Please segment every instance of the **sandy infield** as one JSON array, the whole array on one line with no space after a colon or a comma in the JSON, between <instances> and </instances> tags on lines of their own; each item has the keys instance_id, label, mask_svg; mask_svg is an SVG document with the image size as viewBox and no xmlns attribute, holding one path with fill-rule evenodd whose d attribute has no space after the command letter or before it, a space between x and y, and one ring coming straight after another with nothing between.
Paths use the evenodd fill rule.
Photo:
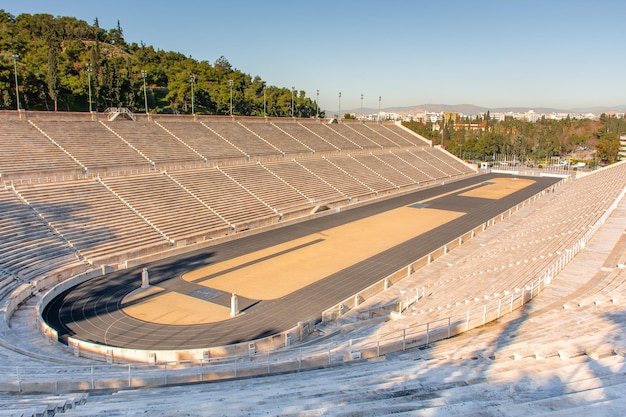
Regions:
<instances>
[{"instance_id":1,"label":"sandy infield","mask_svg":"<svg viewBox=\"0 0 626 417\"><path fill-rule=\"evenodd\" d=\"M521 179L514 177L509 177L507 178L496 178L490 181L490 184L485 184L478 188L459 194L460 196L469 197L473 197L491 199L500 199L535 183L535 181L531 179Z\"/></svg>"},{"instance_id":2,"label":"sandy infield","mask_svg":"<svg viewBox=\"0 0 626 417\"><path fill-rule=\"evenodd\" d=\"M350 223L267 249L255 252L185 274L183 278L217 290L240 295L253 299L267 300L279 298L353 265L459 217L465 213L423 208L404 207ZM207 276L214 277L203 281L196 280ZM229 269L233 270L223 273L219 273Z\"/></svg>"}]
</instances>

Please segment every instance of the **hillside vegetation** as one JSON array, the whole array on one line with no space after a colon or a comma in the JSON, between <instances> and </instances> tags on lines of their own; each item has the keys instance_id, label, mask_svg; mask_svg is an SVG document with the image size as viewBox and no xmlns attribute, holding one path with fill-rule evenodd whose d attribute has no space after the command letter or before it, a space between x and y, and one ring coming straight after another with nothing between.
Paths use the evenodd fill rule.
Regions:
<instances>
[{"instance_id":1,"label":"hillside vegetation","mask_svg":"<svg viewBox=\"0 0 626 417\"><path fill-rule=\"evenodd\" d=\"M14 66L17 71L21 109L33 110L89 111L89 99L91 90L91 108L100 112L107 107L127 107L134 111L144 112L144 74L149 112L158 113L192 113L192 83L194 113L228 115L231 111L236 115L264 115L275 116L290 116L309 117L316 115L316 103L307 98L305 91L293 91L287 88L267 85L260 77L247 74L233 67L224 56L212 63L196 60L180 53L163 51L147 45L125 42L121 25L109 30L100 28L97 19L92 24L70 17L56 17L46 14L22 14L15 17L0 9L0 86L2 93L0 109L17 109Z\"/></svg>"}]
</instances>

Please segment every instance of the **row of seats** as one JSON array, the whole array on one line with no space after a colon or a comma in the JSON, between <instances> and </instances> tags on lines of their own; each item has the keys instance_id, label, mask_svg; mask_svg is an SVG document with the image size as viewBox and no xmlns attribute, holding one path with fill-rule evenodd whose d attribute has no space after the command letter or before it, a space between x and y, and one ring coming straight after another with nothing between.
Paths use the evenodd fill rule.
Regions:
<instances>
[{"instance_id":1,"label":"row of seats","mask_svg":"<svg viewBox=\"0 0 626 417\"><path fill-rule=\"evenodd\" d=\"M41 171L48 171L79 170L79 167L74 160L33 126L25 121L9 121L3 120L0 132L0 180L10 175L23 174L33 175Z\"/></svg>"},{"instance_id":2,"label":"row of seats","mask_svg":"<svg viewBox=\"0 0 626 417\"><path fill-rule=\"evenodd\" d=\"M100 168L115 165L125 166L142 165L149 165L145 158L130 147L124 145L118 137L99 123L88 121L78 121L74 122L48 120L44 121L37 121L33 126L39 129L61 147L86 169L97 171ZM11 122L16 124L21 123L28 127L28 122Z\"/></svg>"},{"instance_id":3,"label":"row of seats","mask_svg":"<svg viewBox=\"0 0 626 417\"><path fill-rule=\"evenodd\" d=\"M60 415L83 406L87 403L89 397L89 393L82 393L74 394L39 395L28 395L12 397L0 397L0 416L40 417L48 417Z\"/></svg>"},{"instance_id":4,"label":"row of seats","mask_svg":"<svg viewBox=\"0 0 626 417\"><path fill-rule=\"evenodd\" d=\"M23 281L27 281L38 276L44 275L60 267L82 262L81 258L72 247L67 244L66 240L33 210L15 195L4 187L0 187L0 238L0 275L4 274Z\"/></svg>"},{"instance_id":5,"label":"row of seats","mask_svg":"<svg viewBox=\"0 0 626 417\"><path fill-rule=\"evenodd\" d=\"M244 161L302 155L317 155L336 152L363 150L396 149L407 147L424 147L428 145L425 141L396 125L351 123L329 124L318 121L299 122L273 121L225 121L221 120L189 121L164 120L156 121L132 121L120 119L113 121L76 121L43 119L25 121L3 120L0 132L0 179L6 181L29 180L41 183L40 177L45 177L47 181L58 181L59 173L69 171L75 177L82 175L116 175L147 171L157 166L167 169L174 167L187 168L210 164L223 164L229 161Z\"/></svg>"},{"instance_id":6,"label":"row of seats","mask_svg":"<svg viewBox=\"0 0 626 417\"><path fill-rule=\"evenodd\" d=\"M154 245L164 241L165 237L151 226L131 208L95 179L74 182L49 184L44 186L21 188L16 191L28 203L28 207L40 216L49 227L53 228L66 243L70 247L87 260L125 252L147 245Z\"/></svg>"}]
</instances>

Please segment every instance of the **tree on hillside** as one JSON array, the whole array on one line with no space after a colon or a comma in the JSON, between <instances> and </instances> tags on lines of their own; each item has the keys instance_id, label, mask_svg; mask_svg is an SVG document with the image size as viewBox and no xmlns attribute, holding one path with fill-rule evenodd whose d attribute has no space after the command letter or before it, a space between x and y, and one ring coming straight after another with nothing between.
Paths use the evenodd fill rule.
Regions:
<instances>
[{"instance_id":1,"label":"tree on hillside","mask_svg":"<svg viewBox=\"0 0 626 417\"><path fill-rule=\"evenodd\" d=\"M608 132L599 137L599 142L597 148L597 157L601 160L607 161L609 163L613 163L617 161L619 150L620 145L620 141L619 137L616 133L612 132Z\"/></svg>"},{"instance_id":2,"label":"tree on hillside","mask_svg":"<svg viewBox=\"0 0 626 417\"><path fill-rule=\"evenodd\" d=\"M57 49L56 45L50 45L48 49L48 64L47 77L48 93L50 97L54 104L54 111L58 110L57 100L59 89L59 82L57 64Z\"/></svg>"}]
</instances>

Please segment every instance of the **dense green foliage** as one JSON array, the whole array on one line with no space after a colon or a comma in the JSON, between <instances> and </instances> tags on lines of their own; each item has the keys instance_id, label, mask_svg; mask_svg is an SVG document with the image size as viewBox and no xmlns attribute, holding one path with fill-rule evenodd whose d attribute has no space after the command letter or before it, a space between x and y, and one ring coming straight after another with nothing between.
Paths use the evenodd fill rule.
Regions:
<instances>
[{"instance_id":1,"label":"dense green foliage","mask_svg":"<svg viewBox=\"0 0 626 417\"><path fill-rule=\"evenodd\" d=\"M462 120L443 122L439 129L433 129L433 123L410 122L404 123L408 128L432 140L435 145L442 145L450 152L464 159L488 161L505 154L508 160L514 159L523 163L536 164L555 158L572 159L572 155L581 154L592 155L585 150L595 150L594 157L578 159L591 163L604 161L610 163L617 161L619 146L619 136L626 133L626 119L603 114L599 120L578 119L566 118L562 120L552 120L543 118L537 122L531 122L514 119L509 119L502 122L491 120L488 113L484 117Z\"/></svg>"},{"instance_id":2,"label":"dense green foliage","mask_svg":"<svg viewBox=\"0 0 626 417\"><path fill-rule=\"evenodd\" d=\"M3 93L0 99L0 109L17 109L14 65L17 71L21 109L37 110L89 111L90 86L93 110L101 111L108 107L127 107L136 112L144 112L144 70L149 111L161 113L192 113L192 82L193 86L193 109L195 113L227 115L231 112L235 115L264 115L278 116L314 117L316 113L316 103L307 97L305 91L295 91L283 87L269 86L258 76L253 77L232 67L226 58L222 57L212 64L187 57L179 53L156 50L151 46L125 42L121 25L107 31L99 27L97 18L92 25L70 17L56 17L46 14L22 14L15 17L0 9L0 87Z\"/></svg>"}]
</instances>

